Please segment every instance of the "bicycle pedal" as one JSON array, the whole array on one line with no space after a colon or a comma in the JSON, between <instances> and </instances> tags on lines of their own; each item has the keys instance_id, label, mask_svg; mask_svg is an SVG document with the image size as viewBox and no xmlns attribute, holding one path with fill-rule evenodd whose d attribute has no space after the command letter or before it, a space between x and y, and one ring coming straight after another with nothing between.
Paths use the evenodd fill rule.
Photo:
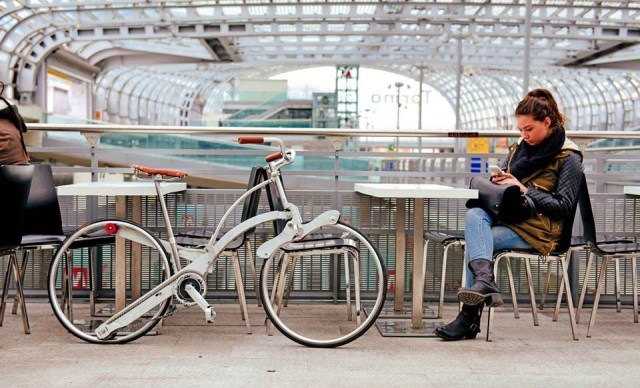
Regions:
<instances>
[{"instance_id":1,"label":"bicycle pedal","mask_svg":"<svg viewBox=\"0 0 640 388\"><path fill-rule=\"evenodd\" d=\"M211 306L209 306L209 307L205 309L205 316L206 322L210 323L214 323L215 318L217 314Z\"/></svg>"}]
</instances>

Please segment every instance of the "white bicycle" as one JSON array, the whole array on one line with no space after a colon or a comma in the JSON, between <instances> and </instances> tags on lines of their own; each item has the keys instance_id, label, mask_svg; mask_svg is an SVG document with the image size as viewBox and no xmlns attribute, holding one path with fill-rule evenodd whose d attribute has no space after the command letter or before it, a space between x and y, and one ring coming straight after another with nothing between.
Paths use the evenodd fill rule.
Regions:
<instances>
[{"instance_id":1,"label":"white bicycle","mask_svg":"<svg viewBox=\"0 0 640 388\"><path fill-rule=\"evenodd\" d=\"M73 335L87 342L102 344L126 343L145 335L164 318L188 307L196 305L204 311L206 321L212 323L216 315L213 306L205 299L208 275L214 271L220 255L235 238L263 223L284 222L284 228L257 248L255 256L264 260L260 277L260 294L267 317L281 333L296 342L311 347L334 347L346 344L360 337L372 326L382 310L387 291L387 272L376 248L369 238L355 228L340 221L340 213L336 210L326 211L309 222L303 222L299 209L288 201L279 171L295 160L295 151L287 148L279 138L239 137L239 143L261 144L266 143L277 144L281 150L266 157L266 178L243 194L225 213L207 244L201 248L187 248L176 244L165 201L160 190L160 181L183 179L187 174L181 171L134 166L135 175L154 180L169 240L161 240L143 226L123 219L106 219L87 224L79 228L64 241L53 257L48 276L48 292L51 305L58 320ZM118 311L114 307L114 294L95 296L98 285L111 284L113 273L104 263L97 269L96 248L68 249L87 235L106 233L121 239L124 249L114 252L113 245L104 247L99 251L112 256L124 254L128 272L135 271L131 261L136 259L146 274L141 286L146 293L136 296L127 280L127 306ZM340 282L345 285L345 303L320 303L307 294L293 299L290 294L305 288L294 281L294 272L308 263L314 263L312 271L305 271L306 278L298 282L321 282L324 288L330 281L322 274L337 273L326 269L341 265L344 270L339 279L330 279L333 284ZM279 197L280 209L252 216L222 235L220 230L231 213L254 192L267 187ZM79 270L89 279L80 286L73 282ZM188 264L181 269L179 257ZM371 306L366 313L362 302ZM352 284L354 288L353 305L351 291ZM128 279L134 275L126 273Z\"/></svg>"}]
</instances>

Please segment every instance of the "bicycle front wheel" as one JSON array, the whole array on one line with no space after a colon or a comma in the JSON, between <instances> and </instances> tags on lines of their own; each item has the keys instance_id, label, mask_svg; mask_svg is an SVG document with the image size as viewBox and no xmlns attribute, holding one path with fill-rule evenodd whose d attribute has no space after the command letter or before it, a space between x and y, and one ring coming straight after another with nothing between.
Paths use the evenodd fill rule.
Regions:
<instances>
[{"instance_id":1,"label":"bicycle front wheel","mask_svg":"<svg viewBox=\"0 0 640 388\"><path fill-rule=\"evenodd\" d=\"M61 324L74 336L91 343L124 343L134 340L147 333L157 324L171 303L171 297L165 300L126 327L120 329L107 339L99 339L94 331L102 323L117 313L123 306L115 306L118 300L125 305L142 296L147 291L166 279L174 272L166 252L159 241L145 228L129 221L118 219L107 219L94 222L81 227L69 236L56 251L51 263L48 276L48 295L53 312ZM117 279L124 280L124 284L117 284ZM116 274L117 269L121 272Z\"/></svg>"},{"instance_id":2,"label":"bicycle front wheel","mask_svg":"<svg viewBox=\"0 0 640 388\"><path fill-rule=\"evenodd\" d=\"M323 226L311 232L303 240L286 245L281 250L265 261L262 268L260 290L265 312L272 323L283 335L300 344L311 347L335 347L347 344L362 336L374 323L383 308L387 286L387 271L376 248L369 238L352 226L339 222L334 225ZM318 299L318 295L333 289L339 291L331 298Z\"/></svg>"}]
</instances>

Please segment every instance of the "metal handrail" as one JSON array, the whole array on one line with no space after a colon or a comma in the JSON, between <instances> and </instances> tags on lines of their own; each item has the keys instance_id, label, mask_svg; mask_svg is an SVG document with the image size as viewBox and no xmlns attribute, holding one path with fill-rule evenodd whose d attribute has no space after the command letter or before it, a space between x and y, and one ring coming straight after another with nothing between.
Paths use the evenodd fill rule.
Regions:
<instances>
[{"instance_id":1,"label":"metal handrail","mask_svg":"<svg viewBox=\"0 0 640 388\"><path fill-rule=\"evenodd\" d=\"M31 130L46 131L101 133L152 133L175 134L230 134L234 135L249 134L272 134L349 137L355 136L378 137L436 137L463 138L486 137L492 138L511 137L519 137L517 130L484 130L480 131L406 130L395 130L351 128L284 128L262 127L205 127L171 126L133 125L105 124L53 124L31 123L26 126ZM569 131L569 136L573 139L640 139L640 131Z\"/></svg>"}]
</instances>

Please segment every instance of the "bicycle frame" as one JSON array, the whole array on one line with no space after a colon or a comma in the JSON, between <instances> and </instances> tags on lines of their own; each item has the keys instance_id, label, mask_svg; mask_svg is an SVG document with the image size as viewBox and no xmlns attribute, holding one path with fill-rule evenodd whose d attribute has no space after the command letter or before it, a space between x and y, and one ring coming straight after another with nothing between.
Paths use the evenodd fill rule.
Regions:
<instances>
[{"instance_id":1,"label":"bicycle frame","mask_svg":"<svg viewBox=\"0 0 640 388\"><path fill-rule=\"evenodd\" d=\"M294 204L288 202L280 178L280 169L294 160L296 153L292 150L284 151L284 145L280 142L282 158L267 163L268 179L244 193L225 213L211 238L205 247L201 249L178 246L174 237L164 199L160 192L158 180L154 179L170 240L160 240L164 248L172 252L172 260L177 272L100 325L95 331L98 338L105 339L117 330L130 324L163 301L175 295L178 281L188 274L206 278L207 274L212 272L219 257L229 243L246 231L263 223L281 220L287 221L285 229L278 235L262 244L256 251L257 256L266 260L284 245L301 239L312 230L322 226L336 224L341 216L337 210L329 210L307 223L303 223L299 210ZM275 184L283 199L284 211L272 211L255 216L234 227L218 239L222 225L234 209L253 192L261 189L270 184ZM202 308L208 321L212 322L215 314L202 295L187 284L186 290L196 304ZM116 235L151 247L151 242L136 233L118 229ZM180 256L191 263L180 269ZM182 304L190 307L193 303Z\"/></svg>"}]
</instances>

